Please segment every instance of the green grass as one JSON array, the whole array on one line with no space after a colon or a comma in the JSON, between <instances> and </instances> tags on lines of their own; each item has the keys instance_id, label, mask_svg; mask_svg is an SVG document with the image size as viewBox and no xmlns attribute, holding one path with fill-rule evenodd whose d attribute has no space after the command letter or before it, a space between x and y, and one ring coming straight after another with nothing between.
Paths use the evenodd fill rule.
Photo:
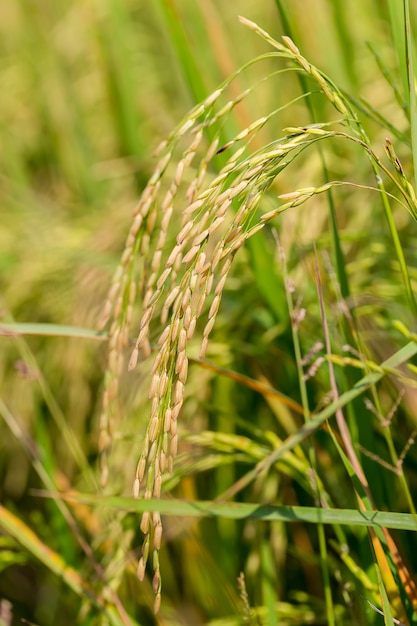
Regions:
<instances>
[{"instance_id":1,"label":"green grass","mask_svg":"<svg viewBox=\"0 0 417 626\"><path fill-rule=\"evenodd\" d=\"M70 3L43 1L35 6L20 0L0 7L2 94L0 98L1 137L0 308L0 623L58 624L65 618L73 624L228 624L338 625L417 623L417 588L414 582L417 472L416 433L416 181L415 8L410 2L315 2L223 3L219 1Z\"/></svg>"}]
</instances>

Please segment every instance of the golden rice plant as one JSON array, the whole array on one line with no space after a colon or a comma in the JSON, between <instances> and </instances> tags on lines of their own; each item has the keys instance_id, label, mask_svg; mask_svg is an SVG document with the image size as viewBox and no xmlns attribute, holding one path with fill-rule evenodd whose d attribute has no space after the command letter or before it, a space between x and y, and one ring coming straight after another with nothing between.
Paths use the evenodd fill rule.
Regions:
<instances>
[{"instance_id":1,"label":"golden rice plant","mask_svg":"<svg viewBox=\"0 0 417 626\"><path fill-rule=\"evenodd\" d=\"M249 238L275 220L283 211L301 204L316 194L327 192L334 186L351 183L332 181L320 186L298 189L275 197L273 208L265 211L263 200L267 194L274 198L274 188L281 173L304 152L320 142L337 138L360 145L368 155L376 178L376 190L385 195L381 170L395 183L412 215L416 216L415 199L392 145L387 143L387 151L399 179L385 167L374 153L350 103L333 82L304 58L288 36L280 43L253 23L241 18L242 22L253 30L272 46L273 52L253 60L227 80L202 103L194 107L156 151L157 164L134 210L132 221L120 262L115 272L100 322L101 330L109 324L109 352L99 436L102 484L107 483L120 373L127 366L130 371L145 359L153 358L149 383L150 408L147 429L133 482L133 496L148 499L162 497L164 476L172 471L178 447L178 420L183 403L188 370L190 341L198 337L199 349L198 358L204 359L211 332L216 322L224 288L235 256ZM233 80L249 66L263 60L266 56L285 61L290 68L309 77L333 107L336 114L333 122L285 129L283 136L259 148L252 148L254 138L271 119L279 115L279 109L259 118L229 140L224 140L224 127L237 106L258 87L258 83L231 99L228 90ZM148 563L152 562L156 613L161 603L161 576L159 558L162 536L162 523L159 513L144 512L140 525L144 540L137 571L139 579L143 580ZM132 330L138 322L139 330L134 346L130 346Z\"/></svg>"}]
</instances>

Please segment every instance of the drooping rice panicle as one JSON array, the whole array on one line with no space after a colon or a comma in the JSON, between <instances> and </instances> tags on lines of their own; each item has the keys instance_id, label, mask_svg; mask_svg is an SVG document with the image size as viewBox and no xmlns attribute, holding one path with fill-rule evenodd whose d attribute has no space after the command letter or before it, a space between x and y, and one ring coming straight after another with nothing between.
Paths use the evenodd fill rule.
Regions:
<instances>
[{"instance_id":1,"label":"drooping rice panicle","mask_svg":"<svg viewBox=\"0 0 417 626\"><path fill-rule=\"evenodd\" d=\"M196 106L157 150L159 160L135 210L123 253L104 307L101 328L110 320L109 356L100 426L100 444L103 485L108 474L107 459L111 445L118 382L133 321L135 303L140 304L139 329L128 367L132 371L140 361L152 355L152 335L157 334L149 388L150 414L133 485L133 497L161 498L164 474L172 471L178 448L178 418L184 402L189 363L188 347L198 328L200 335L200 360L205 358L211 333L216 322L226 282L235 256L247 240L290 207L294 207L343 183L336 181L279 194L276 208L264 212L260 203L280 174L297 156L318 142L339 136L364 146L376 169L380 166L349 104L334 84L303 57L290 39L284 37L284 44L278 43L251 22L251 27L278 50L277 56L293 62L316 81L324 95L342 116L334 124L343 124L352 130L352 134L331 130L319 125L287 129L282 137L250 154L250 142L277 112L261 117L220 146L220 124L230 115L236 105L251 93L251 88L222 105L218 100L227 95L228 80L200 105ZM162 522L159 513L144 512L140 527L145 537L138 566L138 577L143 580L148 561L152 558L155 611L159 608L162 588L159 557L162 535ZM215 160L237 144L241 144L221 167ZM322 362L316 361L305 375L309 378ZM404 194L410 192L402 177L400 183Z\"/></svg>"}]
</instances>

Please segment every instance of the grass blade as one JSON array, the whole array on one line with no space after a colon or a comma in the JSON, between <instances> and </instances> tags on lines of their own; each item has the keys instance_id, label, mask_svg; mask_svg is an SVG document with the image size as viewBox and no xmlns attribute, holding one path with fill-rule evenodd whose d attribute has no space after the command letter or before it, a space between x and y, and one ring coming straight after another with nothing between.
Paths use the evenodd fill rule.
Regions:
<instances>
[{"instance_id":1,"label":"grass blade","mask_svg":"<svg viewBox=\"0 0 417 626\"><path fill-rule=\"evenodd\" d=\"M37 495L62 499L69 502L73 501L88 504L92 506L105 506L135 513L141 513L145 511L157 511L163 515L179 517L206 518L213 518L222 517L235 520L248 519L254 519L262 521L301 522L316 524L337 524L358 527L385 528L416 532L417 528L417 521L414 515L406 513L375 511L360 511L352 509L324 509L317 507L287 506L277 506L255 503L231 503L212 501L189 501L173 499L135 499L128 497L93 495L78 493L53 493L42 491L36 491Z\"/></svg>"}]
</instances>

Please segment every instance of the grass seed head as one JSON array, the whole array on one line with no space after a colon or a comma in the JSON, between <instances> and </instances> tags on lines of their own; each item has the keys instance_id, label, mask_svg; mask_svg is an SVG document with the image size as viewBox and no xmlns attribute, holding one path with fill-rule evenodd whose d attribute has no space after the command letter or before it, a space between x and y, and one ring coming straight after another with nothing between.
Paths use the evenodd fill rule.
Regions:
<instances>
[{"instance_id":1,"label":"grass seed head","mask_svg":"<svg viewBox=\"0 0 417 626\"><path fill-rule=\"evenodd\" d=\"M270 119L262 116L242 129L219 150L219 134L215 124L222 124L231 110L253 90L247 89L225 103L213 106L225 91L223 86L193 109L158 149L159 160L135 210L125 247L102 313L102 324L112 319L110 335L109 372L103 408L109 415L115 398L110 391L112 384L117 386L137 300L143 311L136 343L129 360L129 369L136 368L142 356L151 354L150 340L159 324L164 326L157 342L149 386L150 408L149 421L133 487L134 497L139 496L141 486L145 485L144 498L160 497L164 472L171 471L178 448L178 417L184 402L189 363L187 353L190 340L196 331L198 319L203 318L200 358L205 359L210 334L214 328L226 282L235 254L255 232L282 210L282 206L260 216L255 212L261 199L292 150L300 150L315 139L305 131L291 134L251 155L248 150L249 142ZM286 59L291 59L315 80L332 103L341 111L343 103L341 96L329 81L303 58L292 42L286 38L284 47L256 25L245 21ZM154 575L155 609L159 610L161 586L158 551L161 545L162 527L160 519L151 527L149 513L142 516L141 529L145 536L142 556L138 565L138 578L143 579L150 546L154 548ZM107 416L101 423L100 445L106 460L111 442L107 435L112 429L112 420ZM230 150L237 142L241 143L223 167L213 175L210 163L218 153ZM292 203L306 199L309 191L305 189L285 198ZM204 136L209 127L213 139L204 152ZM207 305L214 288L214 298ZM313 188L310 195L318 192Z\"/></svg>"}]
</instances>

